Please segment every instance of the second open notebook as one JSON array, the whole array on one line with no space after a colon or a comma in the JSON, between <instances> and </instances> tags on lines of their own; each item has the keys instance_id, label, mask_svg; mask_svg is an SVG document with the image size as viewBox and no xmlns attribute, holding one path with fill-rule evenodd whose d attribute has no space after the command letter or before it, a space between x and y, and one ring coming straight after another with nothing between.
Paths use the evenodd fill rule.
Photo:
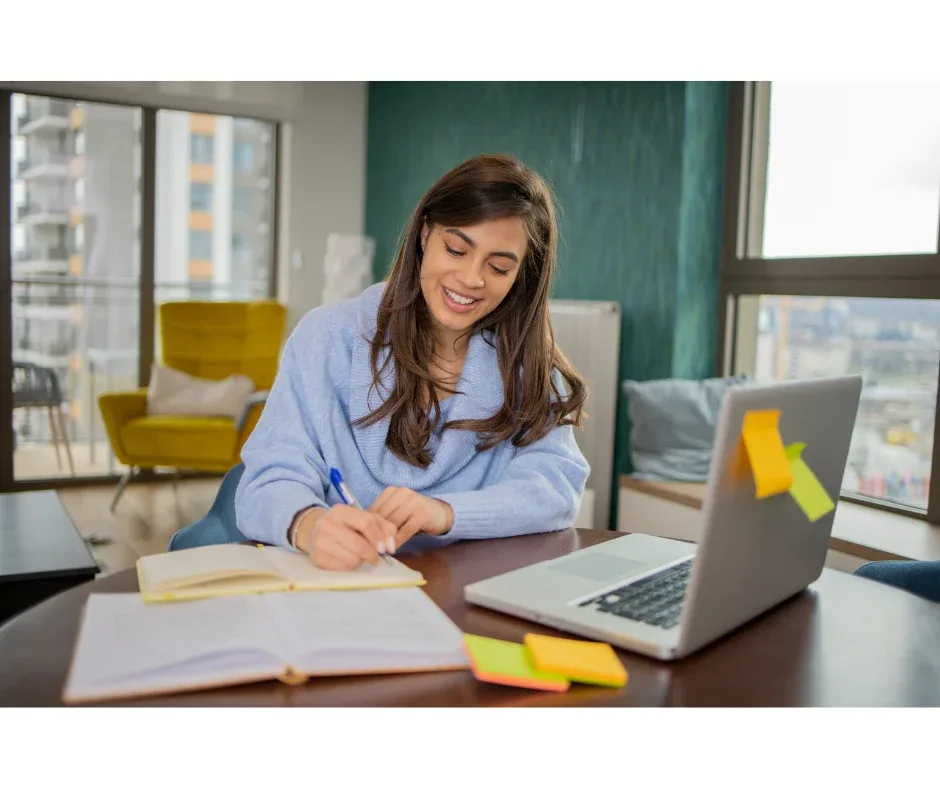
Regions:
<instances>
[{"instance_id":1,"label":"second open notebook","mask_svg":"<svg viewBox=\"0 0 940 788\"><path fill-rule=\"evenodd\" d=\"M148 606L137 594L92 594L88 600L63 698L69 704L187 691L273 679L294 683L311 676L414 672L467 669L462 632L421 589L407 588L302 594L280 593L236 596Z\"/></svg>"},{"instance_id":2,"label":"second open notebook","mask_svg":"<svg viewBox=\"0 0 940 788\"><path fill-rule=\"evenodd\" d=\"M374 566L365 564L350 572L323 570L313 566L308 557L283 548L236 544L225 544L194 548L142 557L137 562L138 581L142 597L148 602L157 602L276 591L366 589L421 586L426 583L422 575L394 559L389 562L383 560Z\"/></svg>"}]
</instances>

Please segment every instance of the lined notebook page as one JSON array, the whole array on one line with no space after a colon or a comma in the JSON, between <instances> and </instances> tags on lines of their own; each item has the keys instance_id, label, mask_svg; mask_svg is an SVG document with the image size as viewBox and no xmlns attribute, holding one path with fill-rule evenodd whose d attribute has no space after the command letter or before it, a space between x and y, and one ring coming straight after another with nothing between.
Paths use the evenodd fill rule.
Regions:
<instances>
[{"instance_id":1,"label":"lined notebook page","mask_svg":"<svg viewBox=\"0 0 940 788\"><path fill-rule=\"evenodd\" d=\"M277 569L268 560L264 554L268 551L249 545L225 544L194 548L142 557L140 561L148 587L153 590L182 585L187 581L196 581L200 578L229 574L234 575L249 573L256 576L278 577Z\"/></svg>"},{"instance_id":2,"label":"lined notebook page","mask_svg":"<svg viewBox=\"0 0 940 788\"><path fill-rule=\"evenodd\" d=\"M326 591L314 593L276 593L265 595L265 601L270 609L282 640L282 651L301 672L395 669L461 666L468 664L463 648L463 633L424 592L417 588L398 588L348 591Z\"/></svg>"},{"instance_id":3,"label":"lined notebook page","mask_svg":"<svg viewBox=\"0 0 940 788\"><path fill-rule=\"evenodd\" d=\"M77 696L96 695L113 688L143 692L155 688L201 681L214 674L210 668L214 661L241 671L238 675L281 672L286 660L277 653L279 640L261 596L235 596L149 606L135 592L131 594L90 594L75 653L68 694Z\"/></svg>"},{"instance_id":4,"label":"lined notebook page","mask_svg":"<svg viewBox=\"0 0 940 788\"><path fill-rule=\"evenodd\" d=\"M321 569L313 565L308 556L281 548L265 548L264 552L272 565L276 566L282 576L299 584L335 588L354 586L382 586L387 584L416 582L421 580L421 574L409 568L393 558L390 564L384 560L380 560L377 565L362 564L353 571L345 572Z\"/></svg>"}]
</instances>

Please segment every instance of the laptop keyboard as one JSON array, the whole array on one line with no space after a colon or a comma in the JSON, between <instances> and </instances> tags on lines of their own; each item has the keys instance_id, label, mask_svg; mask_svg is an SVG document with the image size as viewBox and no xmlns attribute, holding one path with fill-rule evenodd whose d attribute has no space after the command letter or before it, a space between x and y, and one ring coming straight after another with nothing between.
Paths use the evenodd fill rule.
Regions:
<instances>
[{"instance_id":1,"label":"laptop keyboard","mask_svg":"<svg viewBox=\"0 0 940 788\"><path fill-rule=\"evenodd\" d=\"M581 603L581 607L592 607L599 612L607 613L670 630L677 625L683 604L691 566L691 558L639 580L627 584Z\"/></svg>"}]
</instances>

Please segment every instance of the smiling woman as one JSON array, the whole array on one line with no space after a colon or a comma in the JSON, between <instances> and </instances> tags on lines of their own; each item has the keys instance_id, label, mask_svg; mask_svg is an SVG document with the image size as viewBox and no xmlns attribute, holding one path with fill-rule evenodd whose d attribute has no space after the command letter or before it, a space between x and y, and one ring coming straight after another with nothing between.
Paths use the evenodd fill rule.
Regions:
<instances>
[{"instance_id":1,"label":"smiling woman","mask_svg":"<svg viewBox=\"0 0 940 788\"><path fill-rule=\"evenodd\" d=\"M549 188L536 173L508 156L479 156L446 173L419 202L409 220L387 282L371 287L356 300L320 307L307 314L288 341L280 371L261 418L242 454L246 469L235 498L239 529L251 538L295 547L323 568L350 569L403 545L443 544L460 539L498 537L566 528L576 519L589 468L574 439L586 395L584 383L554 342L547 309L557 245L555 213ZM330 485L330 469L338 468L366 510L346 506Z\"/></svg>"}]
</instances>

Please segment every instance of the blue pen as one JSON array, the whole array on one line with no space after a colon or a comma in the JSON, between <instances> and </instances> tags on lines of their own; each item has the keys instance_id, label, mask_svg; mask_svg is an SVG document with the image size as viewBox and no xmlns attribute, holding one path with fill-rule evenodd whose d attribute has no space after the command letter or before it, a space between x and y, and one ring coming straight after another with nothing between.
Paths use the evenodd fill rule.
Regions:
<instances>
[{"instance_id":1,"label":"blue pen","mask_svg":"<svg viewBox=\"0 0 940 788\"><path fill-rule=\"evenodd\" d=\"M339 470L335 468L331 468L330 473L330 478L333 485L336 489L342 501L346 504L362 510L363 508L344 481ZM392 564L391 558L384 552L385 546L382 542L380 553L387 563Z\"/></svg>"}]
</instances>

